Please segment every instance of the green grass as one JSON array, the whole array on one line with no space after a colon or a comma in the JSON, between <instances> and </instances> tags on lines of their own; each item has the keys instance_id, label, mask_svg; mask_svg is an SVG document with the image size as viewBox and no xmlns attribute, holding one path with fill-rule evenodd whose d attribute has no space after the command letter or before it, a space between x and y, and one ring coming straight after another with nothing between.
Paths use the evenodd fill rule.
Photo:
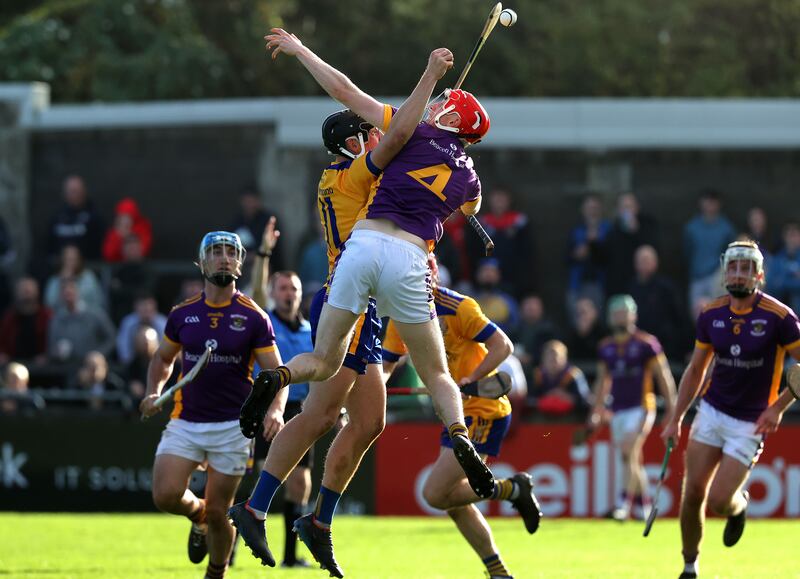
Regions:
<instances>
[{"instance_id":1,"label":"green grass","mask_svg":"<svg viewBox=\"0 0 800 579\"><path fill-rule=\"evenodd\" d=\"M65 578L101 577L105 579L138 577L157 578L202 578L204 567L190 564L184 553L189 524L179 517L164 515L97 515L0 513L0 577ZM519 519L490 519L503 558L518 579L533 577L677 577L681 569L678 527L676 520L658 520L649 538L641 537L642 523L621 524L610 521L545 520L537 535L527 536ZM340 517L334 523L336 554L349 579L402 578L481 578L484 568L448 519ZM800 561L796 548L800 523L788 521L751 521L739 546L728 550L721 544L722 520L710 520L701 563L702 577L741 577L800 578ZM321 570L263 569L241 545L237 563L227 576L233 579L257 577L298 578L327 577ZM271 517L268 531L274 552L282 552L282 517Z\"/></svg>"}]
</instances>

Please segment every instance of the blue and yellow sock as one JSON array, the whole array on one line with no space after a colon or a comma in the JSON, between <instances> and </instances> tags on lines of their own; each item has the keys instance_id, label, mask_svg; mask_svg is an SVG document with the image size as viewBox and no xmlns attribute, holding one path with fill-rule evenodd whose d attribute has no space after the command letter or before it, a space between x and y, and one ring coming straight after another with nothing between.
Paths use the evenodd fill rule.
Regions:
<instances>
[{"instance_id":1,"label":"blue and yellow sock","mask_svg":"<svg viewBox=\"0 0 800 579\"><path fill-rule=\"evenodd\" d=\"M495 484L491 499L494 500L511 500L516 499L519 495L519 487L511 479L495 479Z\"/></svg>"},{"instance_id":2,"label":"blue and yellow sock","mask_svg":"<svg viewBox=\"0 0 800 579\"><path fill-rule=\"evenodd\" d=\"M258 481L252 492L250 498L247 502L246 507L253 515L260 519L265 519L272 500L282 483L283 482L266 471L262 470Z\"/></svg>"},{"instance_id":3,"label":"blue and yellow sock","mask_svg":"<svg viewBox=\"0 0 800 579\"><path fill-rule=\"evenodd\" d=\"M314 522L320 527L326 529L330 529L333 517L339 501L341 497L341 494L325 487L321 486L316 502L314 514Z\"/></svg>"},{"instance_id":4,"label":"blue and yellow sock","mask_svg":"<svg viewBox=\"0 0 800 579\"><path fill-rule=\"evenodd\" d=\"M461 435L469 439L469 435L467 427L462 423L457 422L452 424L448 428L448 434L451 439L457 435Z\"/></svg>"},{"instance_id":5,"label":"blue and yellow sock","mask_svg":"<svg viewBox=\"0 0 800 579\"><path fill-rule=\"evenodd\" d=\"M488 572L491 577L511 577L510 573L497 553L483 559L482 560Z\"/></svg>"},{"instance_id":6,"label":"blue and yellow sock","mask_svg":"<svg viewBox=\"0 0 800 579\"><path fill-rule=\"evenodd\" d=\"M277 373L278 372L280 380L280 384L281 388L285 387L290 384L291 380L291 372L289 368L282 365L275 369Z\"/></svg>"}]
</instances>

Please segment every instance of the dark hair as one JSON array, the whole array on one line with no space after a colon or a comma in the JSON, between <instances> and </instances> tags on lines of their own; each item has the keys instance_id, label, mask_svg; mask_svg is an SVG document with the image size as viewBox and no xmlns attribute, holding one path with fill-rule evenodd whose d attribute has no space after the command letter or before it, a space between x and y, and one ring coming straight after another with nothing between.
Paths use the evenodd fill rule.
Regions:
<instances>
[{"instance_id":1,"label":"dark hair","mask_svg":"<svg viewBox=\"0 0 800 579\"><path fill-rule=\"evenodd\" d=\"M708 188L701 191L699 198L702 200L706 200L721 201L722 193L716 189Z\"/></svg>"}]
</instances>

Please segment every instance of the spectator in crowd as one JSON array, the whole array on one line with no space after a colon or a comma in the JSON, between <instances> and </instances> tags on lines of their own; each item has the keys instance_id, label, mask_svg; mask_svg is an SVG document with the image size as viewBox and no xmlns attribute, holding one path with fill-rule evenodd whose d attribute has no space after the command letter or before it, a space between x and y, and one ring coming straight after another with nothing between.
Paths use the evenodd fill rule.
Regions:
<instances>
[{"instance_id":1,"label":"spectator in crowd","mask_svg":"<svg viewBox=\"0 0 800 579\"><path fill-rule=\"evenodd\" d=\"M5 222L0 215L0 311L5 310L9 305L12 299L11 295L10 282L11 276L9 272L10 267L16 259L16 253L13 246L11 237Z\"/></svg>"},{"instance_id":2,"label":"spectator in crowd","mask_svg":"<svg viewBox=\"0 0 800 579\"><path fill-rule=\"evenodd\" d=\"M521 322L514 337L517 347L515 351L529 376L534 367L540 364L542 347L545 343L558 337L558 333L555 326L545 315L544 305L540 296L531 294L523 298L521 305Z\"/></svg>"},{"instance_id":3,"label":"spectator in crowd","mask_svg":"<svg viewBox=\"0 0 800 579\"><path fill-rule=\"evenodd\" d=\"M0 415L10 415L24 413L44 408L44 401L38 396L33 395L28 391L30 376L28 369L22 363L12 362L6 367L0 389Z\"/></svg>"},{"instance_id":4,"label":"spectator in crowd","mask_svg":"<svg viewBox=\"0 0 800 579\"><path fill-rule=\"evenodd\" d=\"M91 306L81 299L77 283L74 279L67 278L61 281L61 302L50 323L48 334L48 355L52 361L66 364L77 363L85 358L87 353L95 350L107 357L114 348L115 329L107 314L101 309Z\"/></svg>"},{"instance_id":5,"label":"spectator in crowd","mask_svg":"<svg viewBox=\"0 0 800 579\"><path fill-rule=\"evenodd\" d=\"M89 198L84 181L80 176L72 175L66 178L63 183L63 194L64 204L52 218L48 230L47 254L50 258L54 258L60 254L63 247L70 245L78 246L82 255L89 259L99 259L105 230L104 221L94 207L92 202Z\"/></svg>"},{"instance_id":6,"label":"spectator in crowd","mask_svg":"<svg viewBox=\"0 0 800 579\"><path fill-rule=\"evenodd\" d=\"M571 412L576 409L587 410L590 405L591 390L583 373L580 369L569 363L567 346L562 342L557 340L551 340L545 344L542 351L541 364L533 372L533 388L529 392L526 406L534 407L544 414L561 415Z\"/></svg>"},{"instance_id":7,"label":"spectator in crowd","mask_svg":"<svg viewBox=\"0 0 800 579\"><path fill-rule=\"evenodd\" d=\"M327 245L319 216L315 209L312 218L313 225L312 234L301 247L299 261L298 274L305 290L304 295L313 295L327 280L329 265L327 253ZM276 270L275 265L271 264L272 269Z\"/></svg>"},{"instance_id":8,"label":"spectator in crowd","mask_svg":"<svg viewBox=\"0 0 800 579\"><path fill-rule=\"evenodd\" d=\"M567 340L568 347L573 359L583 361L594 360L596 356L598 343L604 338L606 332L597 307L592 299L584 297L577 300L574 309L575 313L571 330Z\"/></svg>"},{"instance_id":9,"label":"spectator in crowd","mask_svg":"<svg viewBox=\"0 0 800 579\"><path fill-rule=\"evenodd\" d=\"M114 266L109 284L109 300L112 320L117 324L121 322L122 318L130 312L134 305L136 295L143 292L154 292L156 285L156 278L152 269L143 258L141 240L136 236L128 236L123 243L122 249L123 255L122 261Z\"/></svg>"},{"instance_id":10,"label":"spectator in crowd","mask_svg":"<svg viewBox=\"0 0 800 579\"><path fill-rule=\"evenodd\" d=\"M178 298L175 302L176 305L203 292L204 286L203 281L199 278L193 277L191 278L187 278L182 281L180 287L180 292Z\"/></svg>"},{"instance_id":11,"label":"spectator in crowd","mask_svg":"<svg viewBox=\"0 0 800 579\"><path fill-rule=\"evenodd\" d=\"M720 256L730 242L736 238L736 232L732 224L721 212L721 201L719 192L715 190L706 190L701 193L699 200L700 213L688 222L684 229L684 253L688 260L689 268L689 305L691 313L696 311L700 302L710 300L721 293Z\"/></svg>"},{"instance_id":12,"label":"spectator in crowd","mask_svg":"<svg viewBox=\"0 0 800 579\"><path fill-rule=\"evenodd\" d=\"M524 267L520 267L520 255L532 256L534 254L533 241L528 217L523 213L512 209L512 196L506 189L495 189L490 192L486 199L489 211L480 214L479 220L495 243L495 247L492 256L497 260L502 277L511 286L513 295L518 297L534 289L536 270L532 259L528 258ZM477 235L467 233L471 248L470 255L483 255L483 243Z\"/></svg>"},{"instance_id":13,"label":"spectator in crowd","mask_svg":"<svg viewBox=\"0 0 800 579\"><path fill-rule=\"evenodd\" d=\"M136 201L131 198L125 198L117 202L113 226L106 233L102 248L105 261L115 263L123 261L124 256L123 247L128 238L134 237L139 240L143 257L149 255L152 245L152 226L150 220L143 216Z\"/></svg>"},{"instance_id":14,"label":"spectator in crowd","mask_svg":"<svg viewBox=\"0 0 800 579\"><path fill-rule=\"evenodd\" d=\"M140 326L136 331L134 339L134 348L133 357L127 365L125 374L128 382L128 393L133 401L133 407L138 407L138 405L144 397L146 390L147 374L150 361L152 357L157 349L159 342L159 336L154 328L147 326Z\"/></svg>"},{"instance_id":15,"label":"spectator in crowd","mask_svg":"<svg viewBox=\"0 0 800 579\"><path fill-rule=\"evenodd\" d=\"M437 258L440 268L443 263L452 274L452 280L453 284L471 279L473 269L471 255L472 245L467 242L471 235L477 238L476 234L469 232L465 215L458 211L443 223L444 234L437 245L436 250ZM475 255L483 255L482 251Z\"/></svg>"},{"instance_id":16,"label":"spectator in crowd","mask_svg":"<svg viewBox=\"0 0 800 579\"><path fill-rule=\"evenodd\" d=\"M567 298L567 306L571 318L574 314L574 310L577 300L585 296L593 301L597 309L602 307L605 296L607 256L607 239L612 226L603 216L602 200L596 195L587 195L582 204L581 209L582 220L580 224L573 228L569 236L568 249L569 275Z\"/></svg>"},{"instance_id":17,"label":"spectator in crowd","mask_svg":"<svg viewBox=\"0 0 800 579\"><path fill-rule=\"evenodd\" d=\"M800 224L793 222L785 225L783 238L784 248L772 259L772 268L767 278L769 293L788 304L796 312L800 311Z\"/></svg>"},{"instance_id":18,"label":"spectator in crowd","mask_svg":"<svg viewBox=\"0 0 800 579\"><path fill-rule=\"evenodd\" d=\"M95 410L101 409L105 404L104 395L111 393L119 395L116 402L124 407L130 407L130 400L122 397L125 391L125 383L120 377L110 370L105 356L97 351L89 351L83 359L83 363L77 372L73 381L69 384L70 388L79 390L88 394L88 406Z\"/></svg>"},{"instance_id":19,"label":"spectator in crowd","mask_svg":"<svg viewBox=\"0 0 800 579\"><path fill-rule=\"evenodd\" d=\"M656 336L669 357L675 359L683 359L691 348L691 341L687 340L688 332L688 321L677 288L672 280L658 272L659 264L658 254L652 246L644 245L637 250L633 259L636 276L629 289L629 293L634 299L638 307L638 327Z\"/></svg>"},{"instance_id":20,"label":"spectator in crowd","mask_svg":"<svg viewBox=\"0 0 800 579\"><path fill-rule=\"evenodd\" d=\"M121 363L126 364L130 363L134 357L135 349L135 337L140 327L150 327L156 330L159 342L163 336L167 319L163 314L159 313L155 297L150 292L143 292L136 296L134 304L134 311L123 318L120 324L116 342L117 357Z\"/></svg>"},{"instance_id":21,"label":"spectator in crowd","mask_svg":"<svg viewBox=\"0 0 800 579\"><path fill-rule=\"evenodd\" d=\"M62 280L69 279L77 283L80 296L87 303L97 308L106 309L106 299L97 277L91 270L85 268L81 251L77 245L66 245L61 249L60 266L58 272L50 277L46 282L44 296L44 303L53 310L57 309L60 300Z\"/></svg>"},{"instance_id":22,"label":"spectator in crowd","mask_svg":"<svg viewBox=\"0 0 800 579\"><path fill-rule=\"evenodd\" d=\"M243 188L239 196L240 210L227 230L238 234L247 253L251 259L259 245L264 231L270 218L274 216L273 212L265 207L255 186L250 186ZM283 268L284 261L280 247L277 247L270 259L272 269L276 271Z\"/></svg>"},{"instance_id":23,"label":"spectator in crowd","mask_svg":"<svg viewBox=\"0 0 800 579\"><path fill-rule=\"evenodd\" d=\"M504 282L498 261L494 257L482 260L476 272L477 291L475 298L484 314L508 334L515 330L520 320L519 307L511 293L508 285Z\"/></svg>"},{"instance_id":24,"label":"spectator in crowd","mask_svg":"<svg viewBox=\"0 0 800 579\"><path fill-rule=\"evenodd\" d=\"M767 254L774 255L779 246L779 240L769 227L767 213L763 208L756 206L749 209L747 215L747 228L745 232L746 238L755 241L764 255L766 264Z\"/></svg>"},{"instance_id":25,"label":"spectator in crowd","mask_svg":"<svg viewBox=\"0 0 800 579\"><path fill-rule=\"evenodd\" d=\"M17 360L40 365L46 362L47 343L49 323L52 317L52 311L41 304L38 282L34 278L28 277L22 277L17 281L15 289L15 300L13 304L4 314L0 322L0 367L12 360Z\"/></svg>"},{"instance_id":26,"label":"spectator in crowd","mask_svg":"<svg viewBox=\"0 0 800 579\"><path fill-rule=\"evenodd\" d=\"M622 193L617 200L617 210L614 222L608 236L608 267L607 290L608 294L617 294L626 292L634 276L634 254L638 248L644 245L658 247L658 234L657 223L653 217L641 213L638 198L632 193Z\"/></svg>"}]
</instances>

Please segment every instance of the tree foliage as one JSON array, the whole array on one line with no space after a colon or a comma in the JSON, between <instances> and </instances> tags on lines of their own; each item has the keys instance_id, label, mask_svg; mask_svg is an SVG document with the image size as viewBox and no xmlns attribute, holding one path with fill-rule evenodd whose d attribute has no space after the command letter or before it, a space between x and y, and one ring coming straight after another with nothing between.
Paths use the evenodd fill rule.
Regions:
<instances>
[{"instance_id":1,"label":"tree foliage","mask_svg":"<svg viewBox=\"0 0 800 579\"><path fill-rule=\"evenodd\" d=\"M0 81L44 81L52 84L55 101L104 101L320 94L319 89L294 59L283 57L272 63L265 53L262 37L273 25L295 32L305 43L369 92L377 95L408 94L425 65L430 49L444 45L454 50L459 71L476 40L492 1L462 0L458 3L423 0L375 0L360 3L284 0L22 0L0 10ZM515 28L496 28L464 87L490 96L677 96L798 96L800 92L800 0L594 0L585 3L566 0L518 0L515 6L520 18Z\"/></svg>"}]
</instances>

